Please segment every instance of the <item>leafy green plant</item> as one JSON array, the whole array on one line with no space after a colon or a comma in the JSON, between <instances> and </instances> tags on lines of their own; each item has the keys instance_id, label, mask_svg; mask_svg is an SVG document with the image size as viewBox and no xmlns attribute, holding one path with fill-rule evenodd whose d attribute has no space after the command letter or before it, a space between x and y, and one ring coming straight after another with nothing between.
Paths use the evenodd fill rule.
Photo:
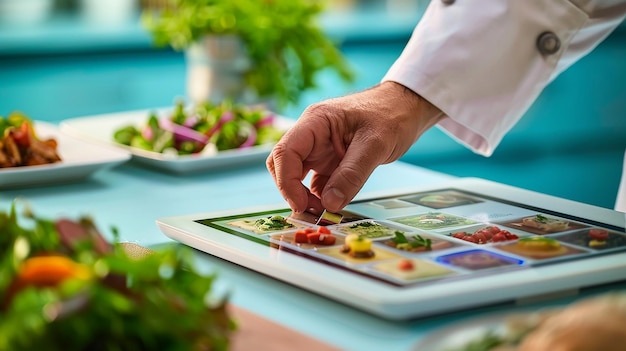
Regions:
<instances>
[{"instance_id":1,"label":"leafy green plant","mask_svg":"<svg viewBox=\"0 0 626 351\"><path fill-rule=\"evenodd\" d=\"M132 256L115 240L112 244L105 241L90 218L84 217L76 221L66 219L50 220L37 217L30 211L19 217L14 205L8 213L0 212L0 350L63 350L72 351L95 350L228 350L230 334L236 327L227 312L226 297L219 298L213 295L212 287L216 276L202 274L194 268L191 251L175 247L150 251L143 257Z\"/></svg>"},{"instance_id":2,"label":"leafy green plant","mask_svg":"<svg viewBox=\"0 0 626 351\"><path fill-rule=\"evenodd\" d=\"M152 34L156 46L170 46L176 50L183 50L206 35L236 35L242 39L252 66L244 75L245 84L254 89L259 97L272 98L282 105L292 102L297 102L302 92L315 86L315 75L325 69L334 70L344 81L352 81L353 73L339 49L324 33L316 21L323 8L319 1L311 0L170 0L169 5L161 10L145 10L142 17L143 26Z\"/></svg>"}]
</instances>

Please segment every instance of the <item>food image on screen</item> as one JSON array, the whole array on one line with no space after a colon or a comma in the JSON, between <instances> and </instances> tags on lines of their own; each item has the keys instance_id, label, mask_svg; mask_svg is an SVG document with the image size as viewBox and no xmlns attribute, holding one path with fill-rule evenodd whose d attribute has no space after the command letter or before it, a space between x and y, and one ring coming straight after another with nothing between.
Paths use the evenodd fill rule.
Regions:
<instances>
[{"instance_id":1,"label":"food image on screen","mask_svg":"<svg viewBox=\"0 0 626 351\"><path fill-rule=\"evenodd\" d=\"M374 201L370 203L371 205L381 207L385 209L396 209L416 206L415 204L397 199L388 199L390 200L386 200Z\"/></svg>"},{"instance_id":2,"label":"food image on screen","mask_svg":"<svg viewBox=\"0 0 626 351\"><path fill-rule=\"evenodd\" d=\"M422 259L401 259L397 260L391 260L377 264L372 267L373 270L385 273L399 279L407 281L412 281L420 279L439 277L456 274L456 272L431 261L429 261Z\"/></svg>"},{"instance_id":3,"label":"food image on screen","mask_svg":"<svg viewBox=\"0 0 626 351\"><path fill-rule=\"evenodd\" d=\"M509 222L500 224L505 226L522 230L539 235L556 233L585 227L584 225L563 219L544 215L542 214L538 214L536 215L522 218Z\"/></svg>"},{"instance_id":4,"label":"food image on screen","mask_svg":"<svg viewBox=\"0 0 626 351\"><path fill-rule=\"evenodd\" d=\"M301 224L296 224L293 222L288 221L286 217L279 215L268 216L259 218L245 219L229 222L228 225L241 228L258 234L280 231L302 226Z\"/></svg>"},{"instance_id":5,"label":"food image on screen","mask_svg":"<svg viewBox=\"0 0 626 351\"><path fill-rule=\"evenodd\" d=\"M438 209L471 204L480 202L480 200L472 198L454 191L446 191L444 192L432 192L420 194L410 197L402 198L403 201L406 201L420 205L433 208Z\"/></svg>"},{"instance_id":6,"label":"food image on screen","mask_svg":"<svg viewBox=\"0 0 626 351\"><path fill-rule=\"evenodd\" d=\"M462 231L458 231L448 234L451 237L462 240L481 245L486 244L507 241L516 240L520 237L516 234L514 234L507 230L504 230L495 225L485 226L480 225L474 232L467 229Z\"/></svg>"},{"instance_id":7,"label":"food image on screen","mask_svg":"<svg viewBox=\"0 0 626 351\"><path fill-rule=\"evenodd\" d=\"M369 279L400 288L423 284L437 284L437 280L458 279L470 279L474 276L505 274L512 270L525 269L579 259L626 249L626 235L621 228L602 227L577 217L557 213L543 214L541 209L522 206L499 200L446 189L435 191L367 199L349 204L339 213L295 213L287 208L269 208L265 211L198 220L201 224L215 228L222 233L234 235L266 246L268 250L279 249L281 255L295 255L302 259L352 273ZM435 199L430 195L437 195L436 199L456 204L443 211L424 209L423 205L414 204L405 199ZM471 199L463 204L456 200L440 197L445 194ZM270 254L267 257L291 257Z\"/></svg>"},{"instance_id":8,"label":"food image on screen","mask_svg":"<svg viewBox=\"0 0 626 351\"><path fill-rule=\"evenodd\" d=\"M347 235L352 234L357 234L359 237L372 239L377 240L393 237L398 230L397 228L393 228L377 222L368 220L338 227L337 230Z\"/></svg>"},{"instance_id":9,"label":"food image on screen","mask_svg":"<svg viewBox=\"0 0 626 351\"><path fill-rule=\"evenodd\" d=\"M340 223L348 223L363 220L367 217L344 210L343 210L335 214L324 211L320 214L316 214L309 212L304 212L300 213L292 212L289 216L289 218L299 221L309 223L313 225L330 225L337 224L330 220L325 220L324 216L331 218L340 218Z\"/></svg>"},{"instance_id":10,"label":"food image on screen","mask_svg":"<svg viewBox=\"0 0 626 351\"><path fill-rule=\"evenodd\" d=\"M472 250L438 257L437 261L471 270L479 270L483 269L522 264L524 261L514 258L505 256L482 250Z\"/></svg>"},{"instance_id":11,"label":"food image on screen","mask_svg":"<svg viewBox=\"0 0 626 351\"><path fill-rule=\"evenodd\" d=\"M372 245L372 240L365 238L360 238L357 234L352 234L345 238L345 244L339 247L335 246L327 248L319 248L316 252L324 256L326 256L351 264L363 264L371 262L382 261L403 257L388 250L382 249L375 245Z\"/></svg>"},{"instance_id":12,"label":"food image on screen","mask_svg":"<svg viewBox=\"0 0 626 351\"><path fill-rule=\"evenodd\" d=\"M448 240L442 239L435 236L414 234L404 234L401 232L397 231L394 238L384 241L383 243L388 246L398 250L416 253L423 252L442 250L454 247L459 245Z\"/></svg>"},{"instance_id":13,"label":"food image on screen","mask_svg":"<svg viewBox=\"0 0 626 351\"><path fill-rule=\"evenodd\" d=\"M341 223L343 219L343 215L340 213L335 213L324 210L318 219L316 223L317 225L321 225L324 226L337 224Z\"/></svg>"},{"instance_id":14,"label":"food image on screen","mask_svg":"<svg viewBox=\"0 0 626 351\"><path fill-rule=\"evenodd\" d=\"M430 213L391 219L392 221L416 228L426 230L431 229L439 229L443 228L474 224L476 221L466 218L439 212L428 212Z\"/></svg>"},{"instance_id":15,"label":"food image on screen","mask_svg":"<svg viewBox=\"0 0 626 351\"><path fill-rule=\"evenodd\" d=\"M561 241L566 242L578 246L586 247L595 250L607 250L626 246L626 235L608 230L603 228L592 228L578 231L571 233L561 235L554 237Z\"/></svg>"},{"instance_id":16,"label":"food image on screen","mask_svg":"<svg viewBox=\"0 0 626 351\"><path fill-rule=\"evenodd\" d=\"M279 233L271 235L271 241L279 245L284 244L291 244L303 249L314 249L320 247L339 245L344 245L344 236L339 235L335 235L326 227L321 226L316 229L308 227L293 231Z\"/></svg>"},{"instance_id":17,"label":"food image on screen","mask_svg":"<svg viewBox=\"0 0 626 351\"><path fill-rule=\"evenodd\" d=\"M353 258L360 259L367 259L372 258L376 255L373 249L372 251L372 241L370 238L356 234L350 234L345 238L345 242L341 249L341 252L348 255Z\"/></svg>"},{"instance_id":18,"label":"food image on screen","mask_svg":"<svg viewBox=\"0 0 626 351\"><path fill-rule=\"evenodd\" d=\"M569 223L564 220L553 218L547 217L539 214L532 217L527 217L522 219L522 225L525 226L537 228L543 231L547 232L551 232L567 230Z\"/></svg>"},{"instance_id":19,"label":"food image on screen","mask_svg":"<svg viewBox=\"0 0 626 351\"><path fill-rule=\"evenodd\" d=\"M522 256L534 259L545 259L581 253L585 251L561 244L558 240L552 238L541 236L532 236L534 237L523 238L514 243L497 246L497 249L513 253Z\"/></svg>"}]
</instances>

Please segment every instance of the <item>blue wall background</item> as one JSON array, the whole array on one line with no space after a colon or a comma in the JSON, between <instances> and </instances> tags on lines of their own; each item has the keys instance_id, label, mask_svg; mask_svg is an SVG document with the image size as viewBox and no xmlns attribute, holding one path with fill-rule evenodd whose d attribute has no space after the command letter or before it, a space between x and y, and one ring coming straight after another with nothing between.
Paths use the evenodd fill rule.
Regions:
<instances>
[{"instance_id":1,"label":"blue wall background","mask_svg":"<svg viewBox=\"0 0 626 351\"><path fill-rule=\"evenodd\" d=\"M626 29L623 25L593 52L563 74L548 87L520 122L505 138L491 158L475 155L436 129L429 130L401 160L454 175L480 177L561 197L609 208L614 205L626 144ZM0 23L0 116L19 109L37 120L57 122L67 118L113 112L169 106L178 98L185 96L185 66L182 54L170 50L152 48L149 38L136 21L116 26L91 26L71 16L57 16L35 26L18 26ZM350 85L339 82L332 74L319 75L319 88L307 92L300 103L289 107L282 113L296 119L307 105L322 99L352 92L377 83L401 51L420 15L419 11L394 13L376 8L359 8L349 11L336 11L325 16L323 24L330 35L342 42L341 48L357 72L357 81Z\"/></svg>"}]
</instances>

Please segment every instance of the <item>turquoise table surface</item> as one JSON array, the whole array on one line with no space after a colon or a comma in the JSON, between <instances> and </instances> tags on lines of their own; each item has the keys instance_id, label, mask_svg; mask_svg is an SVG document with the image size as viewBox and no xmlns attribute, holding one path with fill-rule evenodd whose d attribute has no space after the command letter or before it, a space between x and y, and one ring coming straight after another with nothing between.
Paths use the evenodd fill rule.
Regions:
<instances>
[{"instance_id":1,"label":"turquoise table surface","mask_svg":"<svg viewBox=\"0 0 626 351\"><path fill-rule=\"evenodd\" d=\"M104 234L109 236L114 225L119 231L121 241L127 241L150 247L166 244L177 245L158 230L154 220L162 217L284 203L264 165L256 164L241 168L180 176L171 175L140 167L131 162L112 169L100 171L87 180L73 184L41 186L34 188L3 190L0 194L0 208L7 210L15 198L22 198L37 215L52 218L66 216L73 218L83 215L90 215ZM502 305L408 321L394 322L376 317L204 253L195 252L199 268L206 273L215 272L219 275L218 289L232 292L231 302L266 318L345 350L412 350L417 342L431 333L457 322L494 312L519 310L567 303L574 298L570 296L525 306ZM397 190L407 186L439 184L454 177L400 162L379 167L361 192L362 197L373 192ZM577 297L603 292L611 288L625 289L624 284L590 290Z\"/></svg>"}]
</instances>

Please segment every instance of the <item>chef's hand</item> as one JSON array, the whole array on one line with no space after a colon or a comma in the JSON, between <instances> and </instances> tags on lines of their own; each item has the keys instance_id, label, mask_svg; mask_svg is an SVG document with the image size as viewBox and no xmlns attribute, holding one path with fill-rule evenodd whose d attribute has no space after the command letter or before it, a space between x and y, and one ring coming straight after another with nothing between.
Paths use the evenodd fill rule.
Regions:
<instances>
[{"instance_id":1,"label":"chef's hand","mask_svg":"<svg viewBox=\"0 0 626 351\"><path fill-rule=\"evenodd\" d=\"M406 87L394 82L384 82L367 90L346 96L332 99L311 105L305 110L296 123L277 144L267 159L267 167L274 179L279 190L293 211L319 213L323 209L337 213L353 199L377 166L395 161L402 156L423 133L438 122L444 116L441 111ZM302 182L310 171L313 171L309 189Z\"/></svg>"}]
</instances>

